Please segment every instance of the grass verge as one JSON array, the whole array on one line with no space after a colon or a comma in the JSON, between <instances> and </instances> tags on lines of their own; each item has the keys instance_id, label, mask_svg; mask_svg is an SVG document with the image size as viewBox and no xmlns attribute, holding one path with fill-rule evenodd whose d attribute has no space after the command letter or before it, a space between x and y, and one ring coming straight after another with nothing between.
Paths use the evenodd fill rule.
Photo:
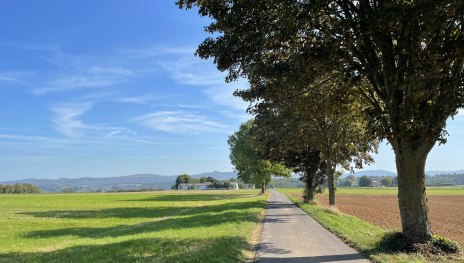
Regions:
<instances>
[{"instance_id":1,"label":"grass verge","mask_svg":"<svg viewBox=\"0 0 464 263\"><path fill-rule=\"evenodd\" d=\"M387 252L386 248L382 246L383 241L386 237L391 232L382 228L364 221L356 217L339 212L335 212L329 209L313 204L306 204L291 194L295 192L293 189L278 189L284 193L295 203L323 226L346 242L348 244L353 247L372 260L376 262L460 262L464 262L464 257L462 254L450 255L430 255L426 256L416 253L391 253Z\"/></svg>"}]
</instances>

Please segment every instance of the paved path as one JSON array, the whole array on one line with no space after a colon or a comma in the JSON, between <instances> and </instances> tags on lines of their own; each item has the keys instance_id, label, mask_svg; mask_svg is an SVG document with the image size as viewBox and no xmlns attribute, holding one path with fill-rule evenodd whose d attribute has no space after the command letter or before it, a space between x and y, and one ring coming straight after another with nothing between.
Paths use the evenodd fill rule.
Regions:
<instances>
[{"instance_id":1,"label":"paved path","mask_svg":"<svg viewBox=\"0 0 464 263\"><path fill-rule=\"evenodd\" d=\"M257 252L258 263L279 262L365 262L369 262L359 253L344 243L314 220L287 198L284 194L271 190L271 197L266 212L263 231Z\"/></svg>"}]
</instances>

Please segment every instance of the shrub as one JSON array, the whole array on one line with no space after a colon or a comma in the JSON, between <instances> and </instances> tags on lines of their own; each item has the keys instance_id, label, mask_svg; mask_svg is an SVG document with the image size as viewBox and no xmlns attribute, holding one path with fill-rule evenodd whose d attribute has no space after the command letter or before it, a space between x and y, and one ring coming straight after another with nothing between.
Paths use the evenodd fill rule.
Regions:
<instances>
[{"instance_id":1,"label":"shrub","mask_svg":"<svg viewBox=\"0 0 464 263\"><path fill-rule=\"evenodd\" d=\"M461 249L459 245L454 241L440 236L434 235L431 242L433 246L434 246L438 248L442 251L448 253L458 253Z\"/></svg>"},{"instance_id":2,"label":"shrub","mask_svg":"<svg viewBox=\"0 0 464 263\"><path fill-rule=\"evenodd\" d=\"M410 244L401 232L390 232L392 233L387 233L383 238L381 245L386 251L396 252L403 251L411 251L412 249L412 244Z\"/></svg>"},{"instance_id":3,"label":"shrub","mask_svg":"<svg viewBox=\"0 0 464 263\"><path fill-rule=\"evenodd\" d=\"M431 241L424 244L411 244L404 235L400 232L393 232L385 235L382 241L381 245L386 251L397 252L418 252L422 254L430 254L453 253L458 253L461 249L459 245L456 242L446 238L434 235Z\"/></svg>"}]
</instances>

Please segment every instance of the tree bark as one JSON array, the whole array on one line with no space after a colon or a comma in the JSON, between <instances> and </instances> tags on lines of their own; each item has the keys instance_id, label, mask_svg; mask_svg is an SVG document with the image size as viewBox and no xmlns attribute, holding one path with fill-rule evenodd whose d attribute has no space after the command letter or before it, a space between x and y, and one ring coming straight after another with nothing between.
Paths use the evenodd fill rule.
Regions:
<instances>
[{"instance_id":1,"label":"tree bark","mask_svg":"<svg viewBox=\"0 0 464 263\"><path fill-rule=\"evenodd\" d=\"M315 181L316 173L318 169L318 166L314 165L314 167L306 167L305 169L306 177L305 192L304 199L304 203L309 203L313 201L314 200L315 192Z\"/></svg>"},{"instance_id":2,"label":"tree bark","mask_svg":"<svg viewBox=\"0 0 464 263\"><path fill-rule=\"evenodd\" d=\"M335 207L336 203L335 194L335 174L334 176L335 171L334 167L332 163L328 161L327 164L327 174L329 194L329 206L334 207Z\"/></svg>"},{"instance_id":3,"label":"tree bark","mask_svg":"<svg viewBox=\"0 0 464 263\"><path fill-rule=\"evenodd\" d=\"M261 185L261 194L264 194L266 190L266 184L264 180Z\"/></svg>"},{"instance_id":4,"label":"tree bark","mask_svg":"<svg viewBox=\"0 0 464 263\"><path fill-rule=\"evenodd\" d=\"M433 142L430 146L423 142L419 142L415 144L403 139L398 143L392 143L395 153L398 178L398 197L399 207L402 225L402 232L407 239L412 243L425 243L432 239L432 235L428 213L425 179L425 167L427 155L433 146Z\"/></svg>"}]
</instances>

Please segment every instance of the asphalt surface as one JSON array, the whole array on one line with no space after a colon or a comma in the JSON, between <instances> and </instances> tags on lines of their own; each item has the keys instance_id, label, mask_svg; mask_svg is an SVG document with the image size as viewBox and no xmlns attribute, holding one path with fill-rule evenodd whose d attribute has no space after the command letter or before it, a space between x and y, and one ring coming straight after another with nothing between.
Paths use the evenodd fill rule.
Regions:
<instances>
[{"instance_id":1,"label":"asphalt surface","mask_svg":"<svg viewBox=\"0 0 464 263\"><path fill-rule=\"evenodd\" d=\"M257 252L257 262L261 263L278 262L364 262L370 262L358 252L346 244L323 227L288 199L284 194L271 190L271 194L264 221L263 231Z\"/></svg>"}]
</instances>

